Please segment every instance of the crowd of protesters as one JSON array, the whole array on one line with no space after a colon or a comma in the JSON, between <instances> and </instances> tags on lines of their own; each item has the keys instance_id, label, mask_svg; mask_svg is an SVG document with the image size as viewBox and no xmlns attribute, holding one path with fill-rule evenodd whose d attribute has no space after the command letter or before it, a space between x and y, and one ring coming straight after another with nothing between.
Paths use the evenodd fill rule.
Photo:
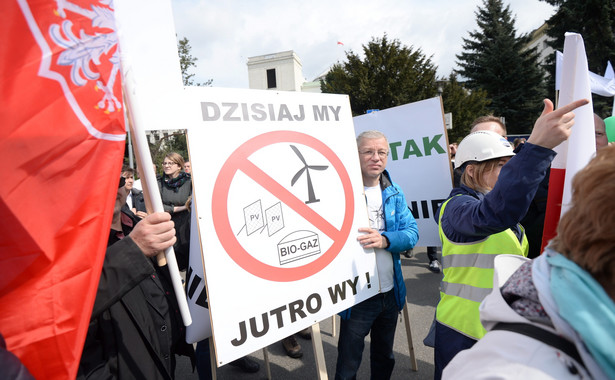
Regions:
<instances>
[{"instance_id":1,"label":"crowd of protesters","mask_svg":"<svg viewBox=\"0 0 615 380\"><path fill-rule=\"evenodd\" d=\"M545 108L528 139L512 146L506 139L505 125L493 116L477 119L471 133L458 144L452 143L449 151L458 181L436 216L441 240L443 280L435 317L434 378L503 378L522 369L529 378L611 378L615 377L615 362L612 352L615 321L615 259L615 220L611 212L615 182L615 146L606 146L602 119L595 120L597 156L574 180L572 208L562 219L557 236L543 255L533 254L527 260L529 243L523 222L548 172L555 147L567 139L574 124L574 110L588 102L581 99L557 110L545 99ZM211 379L208 340L199 343L196 357L193 345L185 343L185 333L167 266L158 265L155 256L173 245L182 272L188 267L190 232L191 164L180 155L172 152L163 157L158 184L165 212L148 212L143 192L135 186L135 170L126 167L121 172L106 256L79 369L78 378L115 378L174 379L177 354L189 356L201 379ZM370 378L390 378L395 364L393 342L398 315L406 301L406 290L401 271L401 255L412 251L419 233L402 191L386 170L389 148L386 136L378 131L364 132L356 139L371 225L361 229L358 245L375 250L382 292L342 312L335 379L356 379L366 336L370 334ZM259 372L259 364L247 356L231 364L247 372ZM576 312L592 309L600 310L600 315ZM437 260L434 246L429 259Z\"/></svg>"}]
</instances>

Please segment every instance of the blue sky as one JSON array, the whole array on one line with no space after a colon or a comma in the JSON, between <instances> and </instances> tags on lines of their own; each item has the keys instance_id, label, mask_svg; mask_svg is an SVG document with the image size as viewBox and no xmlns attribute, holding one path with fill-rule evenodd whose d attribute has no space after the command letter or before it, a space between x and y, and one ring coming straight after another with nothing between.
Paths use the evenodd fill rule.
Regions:
<instances>
[{"instance_id":1,"label":"blue sky","mask_svg":"<svg viewBox=\"0 0 615 380\"><path fill-rule=\"evenodd\" d=\"M203 81L212 77L214 87L248 88L247 61L249 57L291 50L297 53L303 65L303 74L307 80L312 80L334 63L344 59L346 50L362 53L362 45L370 41L372 37L381 37L386 33L390 39L399 39L402 44L419 48L432 59L438 70L438 76L447 76L455 67L455 55L462 51L462 38L467 37L470 31L477 29L475 13L482 0L388 0L378 1L356 0L352 1L326 0L297 1L245 0L208 1L204 0L172 0L175 28L179 37L187 37L192 47L192 54L198 59L197 68L192 70L197 81ZM515 26L519 33L527 33L537 28L554 13L554 7L537 0L511 0L510 8L516 20Z\"/></svg>"}]
</instances>

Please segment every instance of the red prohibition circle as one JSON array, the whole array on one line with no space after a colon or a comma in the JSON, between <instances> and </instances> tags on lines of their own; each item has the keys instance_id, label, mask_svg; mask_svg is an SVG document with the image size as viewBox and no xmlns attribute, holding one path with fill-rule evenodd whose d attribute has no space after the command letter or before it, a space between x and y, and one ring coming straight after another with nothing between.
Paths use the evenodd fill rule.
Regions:
<instances>
[{"instance_id":1,"label":"red prohibition circle","mask_svg":"<svg viewBox=\"0 0 615 380\"><path fill-rule=\"evenodd\" d=\"M259 135L245 142L232 153L223 165L214 185L212 197L212 215L214 227L220 243L232 260L245 270L260 278L272 281L285 282L295 281L310 277L323 269L335 259L343 247L351 230L354 214L354 200L350 178L342 162L330 148L318 139L303 133L291 131L274 131ZM333 243L329 249L317 259L305 265L291 268L280 268L263 263L250 255L240 243L232 230L228 214L228 201L229 189L237 171L250 172L251 178L258 177L264 181L260 184L268 190L283 193L283 187L269 177L249 161L249 157L255 152L269 145L285 142L296 143L308 146L322 154L332 165L341 180L344 192L344 203L345 209L342 227L338 230L329 228L328 236L332 238ZM304 202L293 196L286 196L282 202L291 207L306 207ZM309 222L317 221L321 218L308 207L308 215L312 214L313 218L308 218ZM314 225L320 229L319 224Z\"/></svg>"}]
</instances>

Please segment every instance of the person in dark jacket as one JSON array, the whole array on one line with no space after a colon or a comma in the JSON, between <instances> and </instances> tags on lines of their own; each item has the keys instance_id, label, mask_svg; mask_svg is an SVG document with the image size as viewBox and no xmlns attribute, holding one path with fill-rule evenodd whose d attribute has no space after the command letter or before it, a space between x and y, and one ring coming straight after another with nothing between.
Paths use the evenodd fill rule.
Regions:
<instances>
[{"instance_id":1,"label":"person in dark jacket","mask_svg":"<svg viewBox=\"0 0 615 380\"><path fill-rule=\"evenodd\" d=\"M149 215L136 225L130 235L108 247L105 258L77 377L81 379L174 379L175 354L194 356L192 346L185 343L185 329L182 323L167 267L158 267L153 260L157 253L173 245L176 241L173 221L168 213L161 212Z\"/></svg>"},{"instance_id":2,"label":"person in dark jacket","mask_svg":"<svg viewBox=\"0 0 615 380\"><path fill-rule=\"evenodd\" d=\"M132 230L137 223L147 215L143 191L134 187L134 176L135 172L134 169L128 167L122 169L121 177L125 179L124 189L126 193L126 200L121 209L121 222L123 233L127 236Z\"/></svg>"},{"instance_id":3,"label":"person in dark jacket","mask_svg":"<svg viewBox=\"0 0 615 380\"><path fill-rule=\"evenodd\" d=\"M14 380L34 380L34 378L25 366L20 360L17 356L7 349L5 340L1 332L0 335L0 364L1 374L4 378Z\"/></svg>"},{"instance_id":4,"label":"person in dark jacket","mask_svg":"<svg viewBox=\"0 0 615 380\"><path fill-rule=\"evenodd\" d=\"M186 205L192 194L192 184L190 174L184 173L184 160L180 154L172 152L166 155L162 164L164 173L158 180L163 205L166 212L170 213L177 232L177 241L174 248L178 264L180 270L184 270L188 267L189 253L190 229L190 214Z\"/></svg>"}]
</instances>

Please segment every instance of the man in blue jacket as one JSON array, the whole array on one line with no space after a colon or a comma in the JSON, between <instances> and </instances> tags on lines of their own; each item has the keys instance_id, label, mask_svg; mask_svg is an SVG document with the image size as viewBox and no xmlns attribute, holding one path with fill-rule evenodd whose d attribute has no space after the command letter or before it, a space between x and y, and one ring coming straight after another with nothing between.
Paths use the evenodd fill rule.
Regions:
<instances>
[{"instance_id":1,"label":"man in blue jacket","mask_svg":"<svg viewBox=\"0 0 615 380\"><path fill-rule=\"evenodd\" d=\"M365 337L371 331L370 338L371 378L388 379L391 375L395 362L393 354L393 345L398 315L405 305L406 290L401 268L400 252L413 248L419 238L417 225L409 209L401 188L393 182L385 169L389 151L387 138L380 131L365 131L358 136L357 141L362 174L371 227L358 229L364 233L357 239L364 248L373 248L375 252L378 274L380 282L380 293L341 313L341 320L336 371L335 379L354 379L361 362Z\"/></svg>"}]
</instances>

